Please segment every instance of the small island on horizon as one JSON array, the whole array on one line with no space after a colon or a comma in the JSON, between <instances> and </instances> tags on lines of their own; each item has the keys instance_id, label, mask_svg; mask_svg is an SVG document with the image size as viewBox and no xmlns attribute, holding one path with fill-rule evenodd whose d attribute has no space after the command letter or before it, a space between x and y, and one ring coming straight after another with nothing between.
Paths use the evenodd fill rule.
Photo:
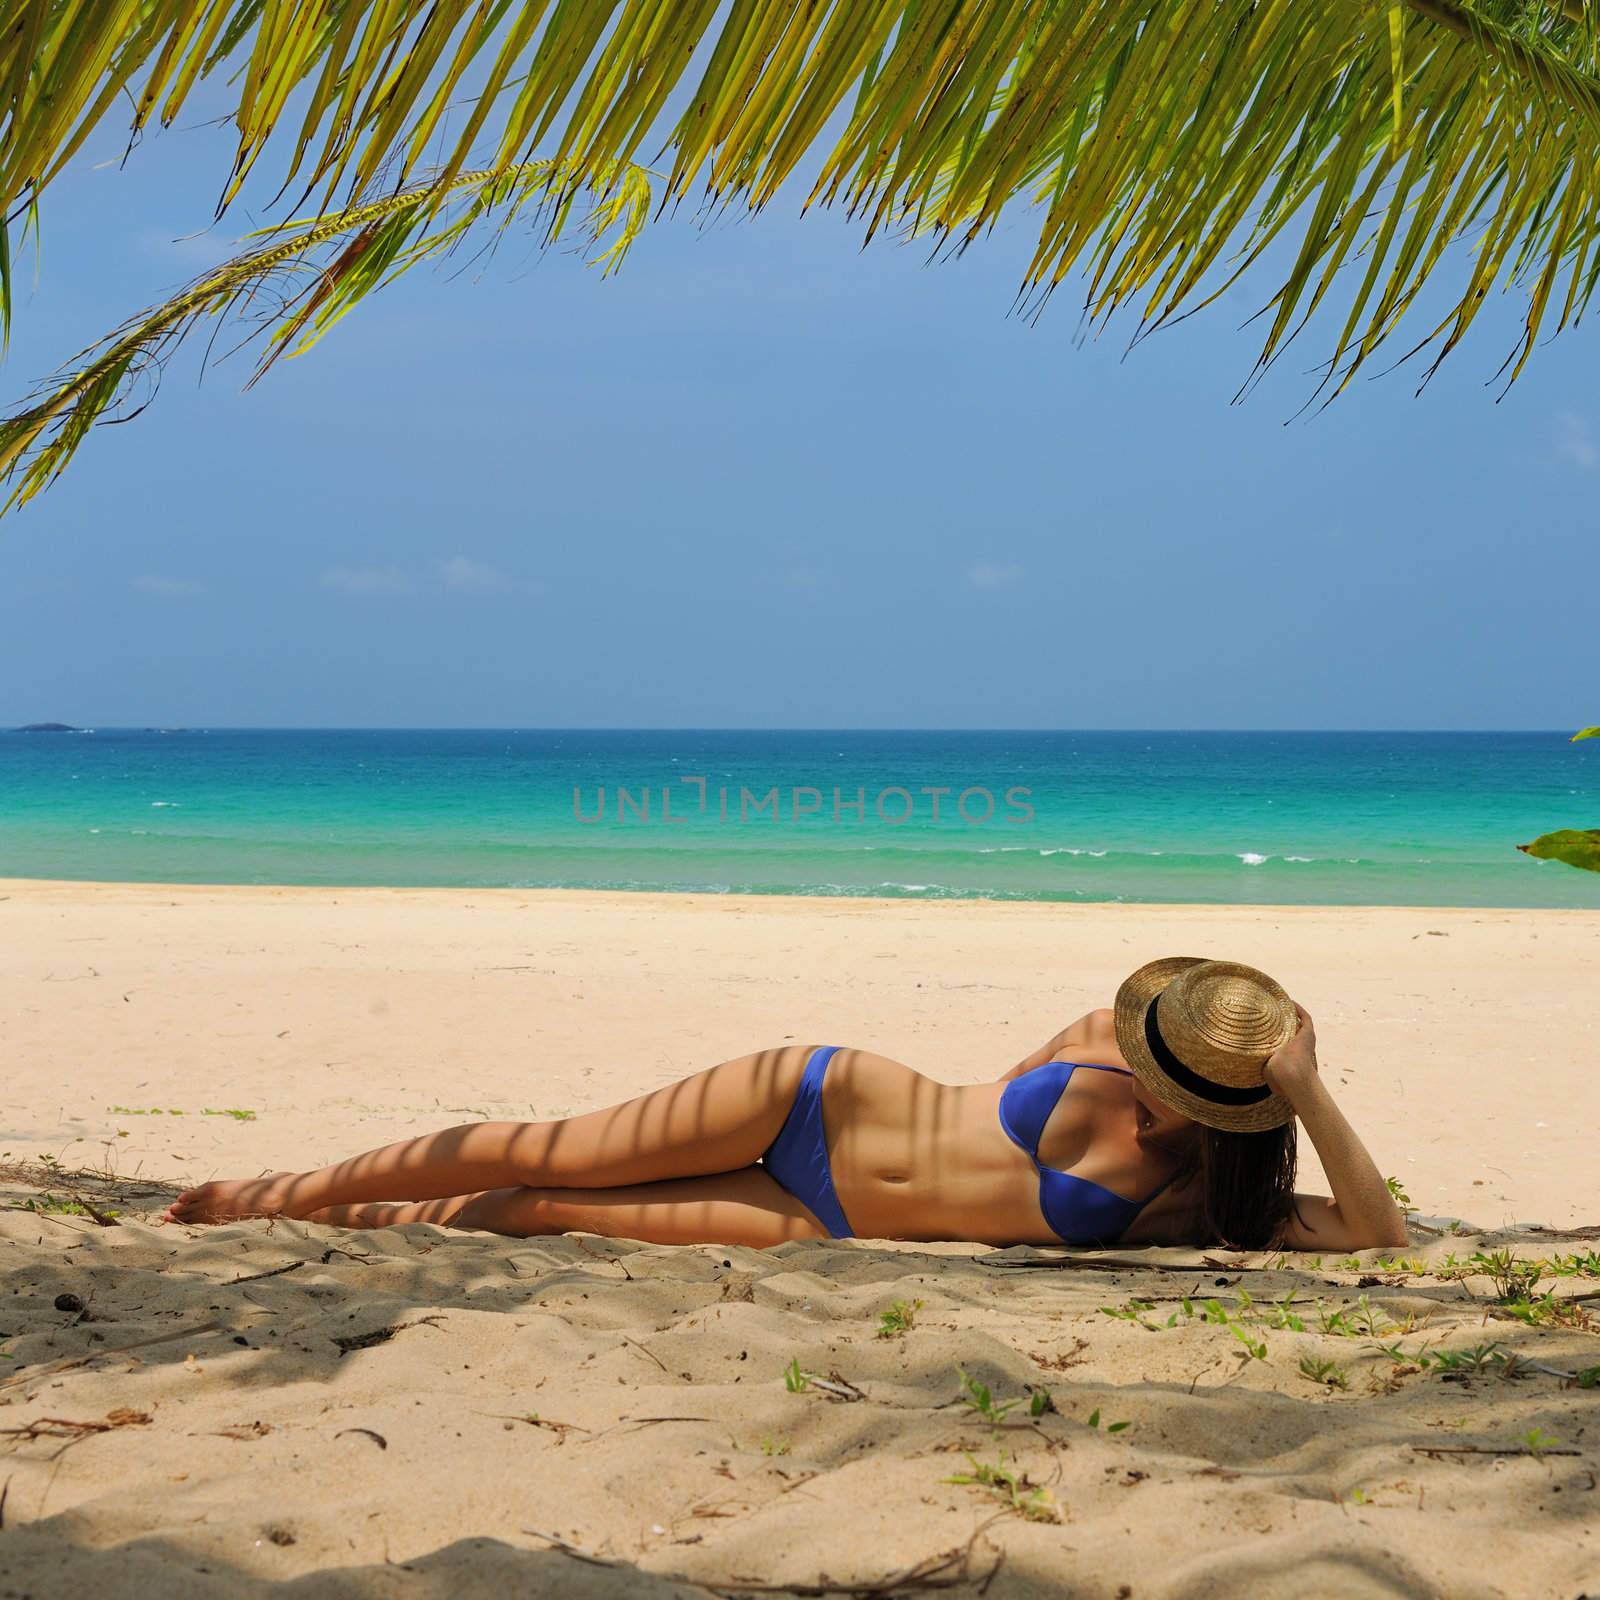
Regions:
<instances>
[{"instance_id":1,"label":"small island on horizon","mask_svg":"<svg viewBox=\"0 0 1600 1600\"><path fill-rule=\"evenodd\" d=\"M84 731L74 726L58 722L41 722L23 725L12 731L24 733L59 733Z\"/></svg>"}]
</instances>

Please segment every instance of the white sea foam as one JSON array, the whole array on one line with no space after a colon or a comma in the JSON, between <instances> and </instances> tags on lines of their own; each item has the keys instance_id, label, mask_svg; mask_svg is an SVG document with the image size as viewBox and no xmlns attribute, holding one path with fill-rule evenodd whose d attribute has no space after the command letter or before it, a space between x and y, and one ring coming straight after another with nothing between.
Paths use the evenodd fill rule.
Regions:
<instances>
[{"instance_id":1,"label":"white sea foam","mask_svg":"<svg viewBox=\"0 0 1600 1600\"><path fill-rule=\"evenodd\" d=\"M1242 863L1252 866L1258 866L1265 863L1270 857L1253 852L1238 853L1237 857Z\"/></svg>"},{"instance_id":2,"label":"white sea foam","mask_svg":"<svg viewBox=\"0 0 1600 1600\"><path fill-rule=\"evenodd\" d=\"M1316 858L1312 858L1296 855L1289 855L1284 858L1286 862L1293 862L1304 863L1313 861Z\"/></svg>"},{"instance_id":3,"label":"white sea foam","mask_svg":"<svg viewBox=\"0 0 1600 1600\"><path fill-rule=\"evenodd\" d=\"M155 801L151 803L152 808L172 807L177 808L181 808L181 803L164 801Z\"/></svg>"}]
</instances>

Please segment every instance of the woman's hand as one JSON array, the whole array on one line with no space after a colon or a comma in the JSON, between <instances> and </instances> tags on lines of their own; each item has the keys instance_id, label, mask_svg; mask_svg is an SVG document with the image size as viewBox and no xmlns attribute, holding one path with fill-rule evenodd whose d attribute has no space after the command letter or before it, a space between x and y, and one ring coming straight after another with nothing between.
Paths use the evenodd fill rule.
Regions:
<instances>
[{"instance_id":1,"label":"woman's hand","mask_svg":"<svg viewBox=\"0 0 1600 1600\"><path fill-rule=\"evenodd\" d=\"M1292 1102L1298 1093L1318 1079L1314 1025L1308 1012L1296 1002L1294 1005L1301 1025L1295 1035L1268 1058L1264 1069L1266 1081L1271 1088Z\"/></svg>"}]
</instances>

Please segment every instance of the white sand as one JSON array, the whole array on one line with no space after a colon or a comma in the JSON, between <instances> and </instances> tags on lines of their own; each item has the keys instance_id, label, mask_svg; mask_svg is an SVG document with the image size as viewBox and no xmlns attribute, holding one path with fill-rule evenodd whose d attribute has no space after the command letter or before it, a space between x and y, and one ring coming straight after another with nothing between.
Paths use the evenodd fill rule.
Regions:
<instances>
[{"instance_id":1,"label":"white sand","mask_svg":"<svg viewBox=\"0 0 1600 1600\"><path fill-rule=\"evenodd\" d=\"M1266 1357L1253 1360L1230 1328L1183 1317L1176 1295L1370 1305L1418 1330L1382 1341L1459 1350L1489 1340L1561 1373L1600 1365L1593 1327L1531 1327L1490 1315L1488 1280L1443 1277L1439 1259L1510 1239L1526 1256L1595 1250L1600 1239L1532 1233L1600 1224L1594 993L1600 914L1551 912L1040 906L480 892L182 888L0 883L0 1151L115 1173L99 1184L15 1169L2 1194L14 1207L74 1193L120 1222L10 1208L0 1218L0 1430L0 1594L256 1595L294 1578L293 1594L356 1596L733 1594L743 1581L869 1584L965 1548L970 1594L998 1559L990 1595L1573 1595L1600 1590L1600 1395L1537 1369L1518 1381L1401 1370L1369 1339L1248 1324ZM524 1242L420 1228L358 1235L285 1222L193 1231L152 1225L174 1183L314 1162L473 1115L546 1116L612 1102L741 1051L793 1038L866 1045L953 1081L994 1077L1153 955L1225 955L1270 969L1316 1016L1326 1075L1385 1171L1401 1176L1422 1214L1520 1234L1416 1239L1432 1271L1412 1276L1290 1263L1245 1275L1189 1252L1145 1252L1120 1272L998 1268L969 1246L800 1245L777 1250L669 1249L576 1237ZM1026 1521L986 1490L942 1481L967 1468L963 1450L1047 1488L1056 1521ZM1046 1385L1058 1410L996 1433L958 1404L960 1366L1007 1401ZM863 1390L860 1401L783 1385L790 1359ZM1519 1449L1533 1427L1573 1454L1428 1456L1421 1448ZM878 1313L919 1297L925 1304L904 1338L876 1339ZM103 1422L123 1408L147 1419L75 1438L43 1419ZM1300 1375L1301 1359L1337 1361L1350 1387L1333 1391ZM1138 1296L1157 1332L1101 1313ZM621 1564L601 1567L553 1549L545 1534ZM336 1340L397 1327L388 1340L342 1353ZM1544 1281L1565 1297L1598 1288L1580 1275Z\"/></svg>"}]
</instances>

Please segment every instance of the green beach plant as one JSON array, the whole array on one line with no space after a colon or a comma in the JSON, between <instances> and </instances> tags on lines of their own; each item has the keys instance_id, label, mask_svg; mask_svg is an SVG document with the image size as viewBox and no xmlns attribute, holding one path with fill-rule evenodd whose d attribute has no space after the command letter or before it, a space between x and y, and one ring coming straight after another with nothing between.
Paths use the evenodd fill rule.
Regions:
<instances>
[{"instance_id":1,"label":"green beach plant","mask_svg":"<svg viewBox=\"0 0 1600 1600\"><path fill-rule=\"evenodd\" d=\"M1087 1418L1087 1427L1098 1430L1104 1426L1104 1431L1109 1434L1117 1433L1126 1429L1132 1424L1126 1420L1109 1423L1102 1425L1100 1408L1096 1407Z\"/></svg>"},{"instance_id":2,"label":"green beach plant","mask_svg":"<svg viewBox=\"0 0 1600 1600\"><path fill-rule=\"evenodd\" d=\"M1544 1274L1544 1261L1521 1258L1509 1247L1500 1247L1490 1252L1475 1251L1466 1264L1467 1270L1491 1278L1497 1300L1504 1304L1530 1298Z\"/></svg>"},{"instance_id":3,"label":"green beach plant","mask_svg":"<svg viewBox=\"0 0 1600 1600\"><path fill-rule=\"evenodd\" d=\"M347 242L329 265L331 303L314 280L300 307L311 323L385 262L393 205L410 212L401 252L436 234L463 193L493 239L527 206L559 217L579 194L632 213L618 175L659 162L659 208L690 201L708 221L736 203L759 212L798 176L807 206L842 206L872 236L921 237L935 255L956 254L994 231L1005 213L1026 210L1037 234L1019 281L1019 307L1033 315L1072 272L1083 274L1088 325L1136 309L1139 337L1203 308L1248 273L1264 333L1253 382L1320 311L1330 332L1317 390L1331 399L1397 337L1427 285L1428 310L1399 344L1400 359L1425 355L1424 384L1499 287L1523 290L1522 330L1500 371L1514 381L1543 332L1565 328L1588 306L1600 233L1600 35L1583 0L1360 0L1313 7L1239 0L1179 8L1149 0L754 0L552 6L542 0L11 0L0 44L0 328L10 329L16 244L40 234L42 197L105 123L126 120L129 144L193 111L197 95L234 140L226 173L218 171L219 216L254 182ZM232 262L96 347L95 375L41 418L38 404L0 428L0 465L11 471L52 419L70 409L72 445L151 350L126 340L148 319L185 332L203 305L236 298ZM56 474L22 469L23 500Z\"/></svg>"},{"instance_id":4,"label":"green beach plant","mask_svg":"<svg viewBox=\"0 0 1600 1600\"><path fill-rule=\"evenodd\" d=\"M1559 1439L1536 1426L1519 1436L1518 1442L1536 1459L1540 1458L1546 1451L1559 1445Z\"/></svg>"},{"instance_id":5,"label":"green beach plant","mask_svg":"<svg viewBox=\"0 0 1600 1600\"><path fill-rule=\"evenodd\" d=\"M987 1385L958 1368L957 1373L964 1392L957 1398L990 1427L999 1429L1011 1412L1023 1402L1020 1398L1002 1402L995 1399Z\"/></svg>"},{"instance_id":6,"label":"green beach plant","mask_svg":"<svg viewBox=\"0 0 1600 1600\"><path fill-rule=\"evenodd\" d=\"M1436 1350L1430 1358L1431 1365L1441 1372L1480 1373L1503 1358L1503 1351L1498 1341L1486 1341L1465 1350L1455 1351Z\"/></svg>"},{"instance_id":7,"label":"green beach plant","mask_svg":"<svg viewBox=\"0 0 1600 1600\"><path fill-rule=\"evenodd\" d=\"M969 1471L954 1473L940 1481L955 1485L979 1487L987 1490L1005 1503L1008 1509L1027 1520L1052 1522L1059 1521L1059 1512L1048 1489L1031 1484L1025 1474L1008 1464L1003 1452L993 1463L980 1461L969 1452L963 1452L969 1465Z\"/></svg>"},{"instance_id":8,"label":"green beach plant","mask_svg":"<svg viewBox=\"0 0 1600 1600\"><path fill-rule=\"evenodd\" d=\"M1349 1378L1345 1370L1333 1361L1307 1355L1301 1357L1298 1366L1299 1374L1310 1381L1332 1388L1349 1389Z\"/></svg>"},{"instance_id":9,"label":"green beach plant","mask_svg":"<svg viewBox=\"0 0 1600 1600\"><path fill-rule=\"evenodd\" d=\"M917 1312L923 1307L923 1301L919 1298L909 1303L898 1300L894 1301L889 1309L879 1313L879 1327L875 1336L880 1339L901 1338L914 1327Z\"/></svg>"}]
</instances>

